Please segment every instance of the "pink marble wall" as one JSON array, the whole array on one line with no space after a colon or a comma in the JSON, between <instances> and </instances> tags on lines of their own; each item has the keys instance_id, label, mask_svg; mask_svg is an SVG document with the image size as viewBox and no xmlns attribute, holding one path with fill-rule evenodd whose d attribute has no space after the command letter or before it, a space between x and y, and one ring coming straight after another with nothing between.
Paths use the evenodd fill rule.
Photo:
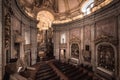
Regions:
<instances>
[{"instance_id":1,"label":"pink marble wall","mask_svg":"<svg viewBox=\"0 0 120 80\"><path fill-rule=\"evenodd\" d=\"M116 21L115 17L111 17L97 22L96 23L96 34L95 38L99 37L101 35L107 35L117 37L116 35L117 35L116 22Z\"/></svg>"},{"instance_id":2,"label":"pink marble wall","mask_svg":"<svg viewBox=\"0 0 120 80\"><path fill-rule=\"evenodd\" d=\"M73 37L78 38L80 39L80 28L78 28L70 30L70 39L75 38Z\"/></svg>"},{"instance_id":3,"label":"pink marble wall","mask_svg":"<svg viewBox=\"0 0 120 80\"><path fill-rule=\"evenodd\" d=\"M86 44L90 44L91 38L91 27L88 25L84 27L84 43Z\"/></svg>"}]
</instances>

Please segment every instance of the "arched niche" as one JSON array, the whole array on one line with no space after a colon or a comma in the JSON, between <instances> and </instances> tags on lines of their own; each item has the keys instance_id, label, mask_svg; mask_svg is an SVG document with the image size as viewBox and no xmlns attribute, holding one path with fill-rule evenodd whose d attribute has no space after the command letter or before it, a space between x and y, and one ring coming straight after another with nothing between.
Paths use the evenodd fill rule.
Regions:
<instances>
[{"instance_id":1,"label":"arched niche","mask_svg":"<svg viewBox=\"0 0 120 80\"><path fill-rule=\"evenodd\" d=\"M78 59L79 59L79 52L80 54L79 48L79 44L77 43L72 43L70 49L71 47L71 57Z\"/></svg>"},{"instance_id":2,"label":"arched niche","mask_svg":"<svg viewBox=\"0 0 120 80\"><path fill-rule=\"evenodd\" d=\"M112 79L110 78L115 78L117 75L117 47L116 46L117 40L115 40L115 38L107 36L103 36L105 37L102 37L98 39L94 42L96 42L96 67L97 73L98 73L107 78Z\"/></svg>"},{"instance_id":3,"label":"arched niche","mask_svg":"<svg viewBox=\"0 0 120 80\"><path fill-rule=\"evenodd\" d=\"M70 41L70 61L71 63L76 65L80 63L80 51L81 53L80 48L80 39L75 37L76 38L72 38Z\"/></svg>"}]
</instances>

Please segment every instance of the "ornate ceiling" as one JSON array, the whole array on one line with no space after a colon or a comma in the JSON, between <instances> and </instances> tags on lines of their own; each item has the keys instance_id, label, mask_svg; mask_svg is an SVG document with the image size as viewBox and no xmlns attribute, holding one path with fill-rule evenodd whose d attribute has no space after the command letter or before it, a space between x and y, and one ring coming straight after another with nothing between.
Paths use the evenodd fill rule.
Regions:
<instances>
[{"instance_id":1,"label":"ornate ceiling","mask_svg":"<svg viewBox=\"0 0 120 80\"><path fill-rule=\"evenodd\" d=\"M40 11L49 11L50 13L54 15L54 19L53 23L56 24L69 22L83 17L84 16L91 13L104 6L111 2L113 0L16 0L20 5L21 9L23 9L30 17L38 19L37 18L37 16Z\"/></svg>"}]
</instances>

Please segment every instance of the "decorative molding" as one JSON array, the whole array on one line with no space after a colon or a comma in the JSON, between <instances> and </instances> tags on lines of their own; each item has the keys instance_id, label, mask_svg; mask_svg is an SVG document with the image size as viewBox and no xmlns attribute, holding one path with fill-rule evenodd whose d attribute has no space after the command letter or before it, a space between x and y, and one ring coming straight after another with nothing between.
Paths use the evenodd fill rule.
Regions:
<instances>
[{"instance_id":1,"label":"decorative molding","mask_svg":"<svg viewBox=\"0 0 120 80\"><path fill-rule=\"evenodd\" d=\"M78 37L74 37L70 40L70 44L75 43L79 43L80 45L81 41Z\"/></svg>"},{"instance_id":2,"label":"decorative molding","mask_svg":"<svg viewBox=\"0 0 120 80\"><path fill-rule=\"evenodd\" d=\"M5 6L7 7L11 7L11 0L5 0L3 1Z\"/></svg>"},{"instance_id":3,"label":"decorative molding","mask_svg":"<svg viewBox=\"0 0 120 80\"><path fill-rule=\"evenodd\" d=\"M94 40L95 42L95 44L97 44L101 42L107 42L111 43L115 45L118 45L118 40L112 36L105 35L101 35Z\"/></svg>"},{"instance_id":4,"label":"decorative molding","mask_svg":"<svg viewBox=\"0 0 120 80\"><path fill-rule=\"evenodd\" d=\"M4 32L4 34L3 32L4 36L3 34L5 43L4 45L6 58L6 63L9 63L11 58L11 9L10 11L11 5L8 6L10 7L6 7L4 4L5 8L4 10L3 10L5 14L2 16L4 16L3 20L4 18L4 24L3 22L4 26L4 30L3 28Z\"/></svg>"},{"instance_id":5,"label":"decorative molding","mask_svg":"<svg viewBox=\"0 0 120 80\"><path fill-rule=\"evenodd\" d=\"M61 27L65 27L65 29L72 28L70 27L74 28L72 27L80 28L86 25L96 24L94 23L98 21L99 21L112 16L116 16L120 14L119 9L120 11L120 7L116 5L120 5L120 3L117 1L113 1L113 2L106 6L98 10L93 13L91 13L91 14L86 16L81 19L78 19L68 23L60 24L53 24L53 26L57 28L54 29L61 30L62 30Z\"/></svg>"}]
</instances>

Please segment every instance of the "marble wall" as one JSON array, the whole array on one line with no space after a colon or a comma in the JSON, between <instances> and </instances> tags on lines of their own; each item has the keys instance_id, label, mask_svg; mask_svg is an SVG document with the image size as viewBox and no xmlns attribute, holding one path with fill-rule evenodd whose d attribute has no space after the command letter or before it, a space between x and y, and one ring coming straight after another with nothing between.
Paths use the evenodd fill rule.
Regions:
<instances>
[{"instance_id":1,"label":"marble wall","mask_svg":"<svg viewBox=\"0 0 120 80\"><path fill-rule=\"evenodd\" d=\"M98 55L97 46L102 43L108 44L112 46L114 50L115 62L113 63L115 68L115 71L113 71L113 74L110 74L118 79L119 77L119 73L120 73L118 65L120 65L119 62L119 51L118 46L120 47L118 44L119 40L120 42L119 35L119 28L118 30L119 24L119 17L120 12L118 12L120 8L120 7L116 5L119 5L120 3L116 1L115 2L113 1L114 2L104 8L97 11L95 13L85 17L83 19L66 24L59 24L53 25L54 31L55 31L54 34L54 54L57 60L60 56L58 55L60 54L59 50L61 49L60 45L61 45L60 41L60 37L62 33L63 32L68 34L66 35L67 41L66 43L67 47L63 47L67 50L66 55L66 61L68 61L72 58L71 53L71 43L78 43L80 48L79 49L80 53L79 54L78 64L82 64L80 63L91 65L93 66L93 70L97 73L98 67ZM107 68L103 71L103 72L107 69ZM107 72L107 71L105 72L106 74ZM76 58L75 60L77 61ZM106 50L108 50L107 48ZM106 65L105 67L107 67ZM99 74L99 71L98 72ZM108 73L109 75L109 72Z\"/></svg>"},{"instance_id":2,"label":"marble wall","mask_svg":"<svg viewBox=\"0 0 120 80\"><path fill-rule=\"evenodd\" d=\"M0 5L1 11L3 11L4 14L3 15L1 14L2 12L0 14L0 24L1 22L0 27L0 33L3 35L0 35L0 41L2 42L3 39L3 47L1 43L0 45L0 57L3 57L1 58L0 59L0 80L2 80L1 78L4 74L5 66L9 63L10 63L11 58L12 59L21 58L21 59L25 58L26 63L28 66L32 65L36 63L36 59L37 55L36 56L37 48L37 26L36 28L37 21L29 17L23 12L20 9L18 4L16 4L15 0L4 0L3 4L3 8L2 10L2 5ZM8 46L7 48L6 46L6 42L4 41L9 40L7 47ZM30 39L26 39L25 36L26 36L25 33L27 33L27 38L29 38ZM7 13L10 16L6 17ZM2 25L6 27L4 29L2 26ZM2 1L0 1L0 4L2 4ZM28 40L27 43L27 45L25 41ZM8 32L9 31L8 35L6 32ZM2 63L2 67L1 65Z\"/></svg>"}]
</instances>

